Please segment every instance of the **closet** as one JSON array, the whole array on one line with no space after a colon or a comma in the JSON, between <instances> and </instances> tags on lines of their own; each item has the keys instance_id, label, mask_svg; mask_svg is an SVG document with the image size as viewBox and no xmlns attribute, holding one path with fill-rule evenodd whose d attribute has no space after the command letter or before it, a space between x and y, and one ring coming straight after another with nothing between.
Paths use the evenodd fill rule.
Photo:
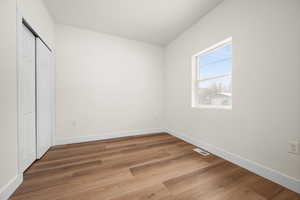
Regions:
<instances>
[{"instance_id":1,"label":"closet","mask_svg":"<svg viewBox=\"0 0 300 200\"><path fill-rule=\"evenodd\" d=\"M20 51L21 54L19 63L19 129L20 135L19 142L21 158L20 159L21 171L23 172L37 159L42 157L52 145L52 137L54 129L54 69L52 60L52 54L51 50L30 27L25 21L22 25Z\"/></svg>"}]
</instances>

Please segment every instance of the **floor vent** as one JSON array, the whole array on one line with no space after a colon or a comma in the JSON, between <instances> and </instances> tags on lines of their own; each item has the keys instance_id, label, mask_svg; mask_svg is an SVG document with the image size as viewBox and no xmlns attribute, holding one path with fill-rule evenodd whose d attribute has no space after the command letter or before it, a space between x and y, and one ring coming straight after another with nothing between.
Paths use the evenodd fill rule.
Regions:
<instances>
[{"instance_id":1,"label":"floor vent","mask_svg":"<svg viewBox=\"0 0 300 200\"><path fill-rule=\"evenodd\" d=\"M204 150L199 148L196 148L192 150L202 155L203 156L209 156L210 154L210 153Z\"/></svg>"}]
</instances>

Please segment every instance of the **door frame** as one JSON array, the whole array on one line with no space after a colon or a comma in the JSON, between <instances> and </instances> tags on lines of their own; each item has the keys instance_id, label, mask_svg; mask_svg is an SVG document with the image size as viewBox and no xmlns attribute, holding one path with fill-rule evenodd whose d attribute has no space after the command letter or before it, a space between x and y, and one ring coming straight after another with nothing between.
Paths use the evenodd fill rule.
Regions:
<instances>
[{"instance_id":1,"label":"door frame","mask_svg":"<svg viewBox=\"0 0 300 200\"><path fill-rule=\"evenodd\" d=\"M18 7L17 8L17 20L16 24L17 38L17 62L16 60L17 67L16 71L17 71L17 121L17 144L18 150L17 148L18 160L17 158L18 166L18 174L22 176L23 178L22 159L22 154L24 146L22 145L21 128L21 103L20 99L21 95L21 81L20 81L22 58L22 37L23 31L22 33L23 26L26 26L32 33L35 37L40 39L44 45L48 48L51 53L53 53L53 51L34 29L30 24L23 16ZM51 143L54 144L55 121L55 97L53 100L54 111L53 112L53 124L52 139ZM54 56L52 56L52 59L53 67L55 67L53 60ZM55 84L55 77L53 77L54 84ZM36 101L37 99L37 92L36 94ZM36 41L35 44L36 46ZM37 102L36 105L37 107ZM37 118L36 121L37 122Z\"/></svg>"}]
</instances>

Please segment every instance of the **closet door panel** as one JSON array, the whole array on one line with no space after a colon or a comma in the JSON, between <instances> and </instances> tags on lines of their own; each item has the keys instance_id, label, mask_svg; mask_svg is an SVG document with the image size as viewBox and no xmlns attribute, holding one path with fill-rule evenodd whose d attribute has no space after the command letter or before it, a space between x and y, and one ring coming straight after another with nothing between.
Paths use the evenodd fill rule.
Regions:
<instances>
[{"instance_id":1,"label":"closet door panel","mask_svg":"<svg viewBox=\"0 0 300 200\"><path fill-rule=\"evenodd\" d=\"M20 143L22 151L21 156L21 170L24 171L36 160L36 98L36 84L35 79L36 73L35 52L35 44L36 40L35 37L28 28L23 25L22 32L22 53L20 69L19 75L20 89L19 87L20 93L19 91L20 111L19 109L20 121L19 123L20 127Z\"/></svg>"},{"instance_id":2,"label":"closet door panel","mask_svg":"<svg viewBox=\"0 0 300 200\"><path fill-rule=\"evenodd\" d=\"M54 94L53 92L54 88L53 77L54 71L52 63L52 53L44 44L40 39L37 39L37 51L36 55L37 63L37 77L36 75L37 81L37 155L40 159L48 150L52 145L52 137L54 129L53 127L54 123L53 119L54 111Z\"/></svg>"}]
</instances>

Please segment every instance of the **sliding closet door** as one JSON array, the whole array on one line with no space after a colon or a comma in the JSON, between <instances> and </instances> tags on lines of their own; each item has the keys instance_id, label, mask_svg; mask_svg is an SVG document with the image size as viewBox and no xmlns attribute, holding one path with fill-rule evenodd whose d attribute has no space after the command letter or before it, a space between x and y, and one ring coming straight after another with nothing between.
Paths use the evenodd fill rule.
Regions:
<instances>
[{"instance_id":1,"label":"sliding closet door","mask_svg":"<svg viewBox=\"0 0 300 200\"><path fill-rule=\"evenodd\" d=\"M37 82L37 157L40 158L45 154L52 144L52 139L54 120L54 77L54 68L52 64L52 53L44 44L40 39L37 39L37 44L36 48L37 52L36 54L37 66L37 76L36 74Z\"/></svg>"},{"instance_id":2,"label":"sliding closet door","mask_svg":"<svg viewBox=\"0 0 300 200\"><path fill-rule=\"evenodd\" d=\"M30 30L23 26L22 31L22 55L19 74L19 86L20 84L19 93L19 98L20 106L19 110L20 122L19 121L20 129L20 143L22 151L21 156L21 168L24 172L36 159L36 104L35 97L36 93L35 70L35 37Z\"/></svg>"}]
</instances>

